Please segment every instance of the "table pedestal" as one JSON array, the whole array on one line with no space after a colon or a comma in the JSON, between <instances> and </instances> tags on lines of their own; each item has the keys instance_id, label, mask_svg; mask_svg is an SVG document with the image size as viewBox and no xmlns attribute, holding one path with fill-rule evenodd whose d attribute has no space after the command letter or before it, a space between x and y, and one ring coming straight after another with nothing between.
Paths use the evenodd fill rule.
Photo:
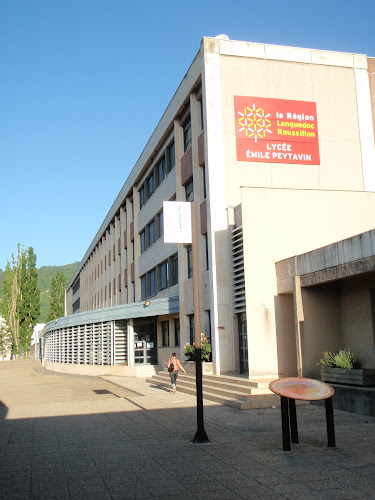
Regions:
<instances>
[{"instance_id":1,"label":"table pedestal","mask_svg":"<svg viewBox=\"0 0 375 500\"><path fill-rule=\"evenodd\" d=\"M291 451L291 442L295 444L299 443L297 423L296 406L294 399L281 396L281 409L282 427L283 449L285 451ZM327 427L328 447L335 447L335 436L333 410L332 396L331 398L325 399L326 421Z\"/></svg>"}]
</instances>

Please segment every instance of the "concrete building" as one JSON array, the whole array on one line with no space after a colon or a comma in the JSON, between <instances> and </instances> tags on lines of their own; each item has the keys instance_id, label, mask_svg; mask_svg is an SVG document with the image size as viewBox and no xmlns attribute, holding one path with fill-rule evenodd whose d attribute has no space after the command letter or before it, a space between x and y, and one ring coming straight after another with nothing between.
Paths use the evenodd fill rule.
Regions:
<instances>
[{"instance_id":1,"label":"concrete building","mask_svg":"<svg viewBox=\"0 0 375 500\"><path fill-rule=\"evenodd\" d=\"M163 200L194 201L198 204L201 308L201 331L212 339L214 371L219 374L245 372L251 377L304 374L317 377L316 366L323 349L348 346L366 357L368 367L375 367L372 274L368 267L359 283L345 279L344 271L333 280L304 282L303 275L321 272L345 264L345 259L325 259L333 245L347 249L349 244L340 241L366 241L362 258L371 259L374 254L375 166L374 133L375 101L375 60L363 55L233 41L224 36L204 38L195 58L67 287L66 300L67 316L47 325L45 332L45 358L50 367L89 366L120 365L133 375L141 365L162 364L175 349L183 359L183 345L191 340L194 326L191 257L191 246L180 244L163 244ZM313 256L324 259L321 267L301 265ZM347 255L346 263L358 260L359 251ZM364 232L368 235L347 240Z\"/></svg>"}]
</instances>

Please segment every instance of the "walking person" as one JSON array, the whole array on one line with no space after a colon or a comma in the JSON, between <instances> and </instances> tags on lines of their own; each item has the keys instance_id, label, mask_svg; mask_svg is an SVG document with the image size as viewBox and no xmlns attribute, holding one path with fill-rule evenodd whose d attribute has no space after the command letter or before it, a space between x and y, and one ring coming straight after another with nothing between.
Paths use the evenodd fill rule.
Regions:
<instances>
[{"instance_id":1,"label":"walking person","mask_svg":"<svg viewBox=\"0 0 375 500\"><path fill-rule=\"evenodd\" d=\"M176 353L172 353L172 357L169 360L167 366L170 373L171 382L172 386L173 393L177 392L176 391L176 388L177 378L179 370L180 368L186 375L186 372L179 360Z\"/></svg>"}]
</instances>

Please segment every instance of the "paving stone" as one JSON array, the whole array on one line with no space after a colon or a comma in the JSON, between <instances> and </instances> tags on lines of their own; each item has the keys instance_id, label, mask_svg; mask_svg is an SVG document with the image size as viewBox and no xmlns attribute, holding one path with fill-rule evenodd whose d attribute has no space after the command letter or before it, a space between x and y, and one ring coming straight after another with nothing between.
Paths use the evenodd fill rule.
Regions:
<instances>
[{"instance_id":1,"label":"paving stone","mask_svg":"<svg viewBox=\"0 0 375 500\"><path fill-rule=\"evenodd\" d=\"M171 496L185 500L196 498L222 500L236 498L252 499L285 498L303 500L339 498L374 498L375 485L374 472L375 419L334 410L337 448L327 449L324 408L307 405L298 409L300 444L292 446L292 451L285 453L282 449L280 412L272 409L241 411L210 403L205 408L205 428L211 442L196 446L190 442L196 430L196 398L179 393L177 406L167 394L139 379L122 379L125 390L97 378L48 373L36 362L22 361L0 364L0 390L8 411L4 420L0 420L0 499L7 499L119 499L164 499ZM32 374L35 387L26 388L32 392L32 404L24 405L21 379ZM122 390L126 397L104 397L94 393L100 381L100 388L115 393ZM55 393L64 394L65 401L54 401ZM19 382L12 388L12 380ZM67 386L75 390L64 391ZM8 382L4 383L6 373Z\"/></svg>"}]
</instances>

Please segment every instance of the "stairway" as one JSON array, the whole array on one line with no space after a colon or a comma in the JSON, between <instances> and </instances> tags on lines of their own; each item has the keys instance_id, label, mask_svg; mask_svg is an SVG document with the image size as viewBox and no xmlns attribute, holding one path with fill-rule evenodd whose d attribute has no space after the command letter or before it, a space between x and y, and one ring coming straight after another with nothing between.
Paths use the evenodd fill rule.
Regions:
<instances>
[{"instance_id":1,"label":"stairway","mask_svg":"<svg viewBox=\"0 0 375 500\"><path fill-rule=\"evenodd\" d=\"M253 380L240 377L224 375L203 375L203 398L228 406L243 410L259 408L269 408L273 406L280 406L280 397L269 391L268 384L277 377ZM196 395L196 381L195 374L184 374L180 371L178 376L177 391L192 395ZM145 381L155 386L166 387L171 387L169 373L165 369Z\"/></svg>"}]
</instances>

